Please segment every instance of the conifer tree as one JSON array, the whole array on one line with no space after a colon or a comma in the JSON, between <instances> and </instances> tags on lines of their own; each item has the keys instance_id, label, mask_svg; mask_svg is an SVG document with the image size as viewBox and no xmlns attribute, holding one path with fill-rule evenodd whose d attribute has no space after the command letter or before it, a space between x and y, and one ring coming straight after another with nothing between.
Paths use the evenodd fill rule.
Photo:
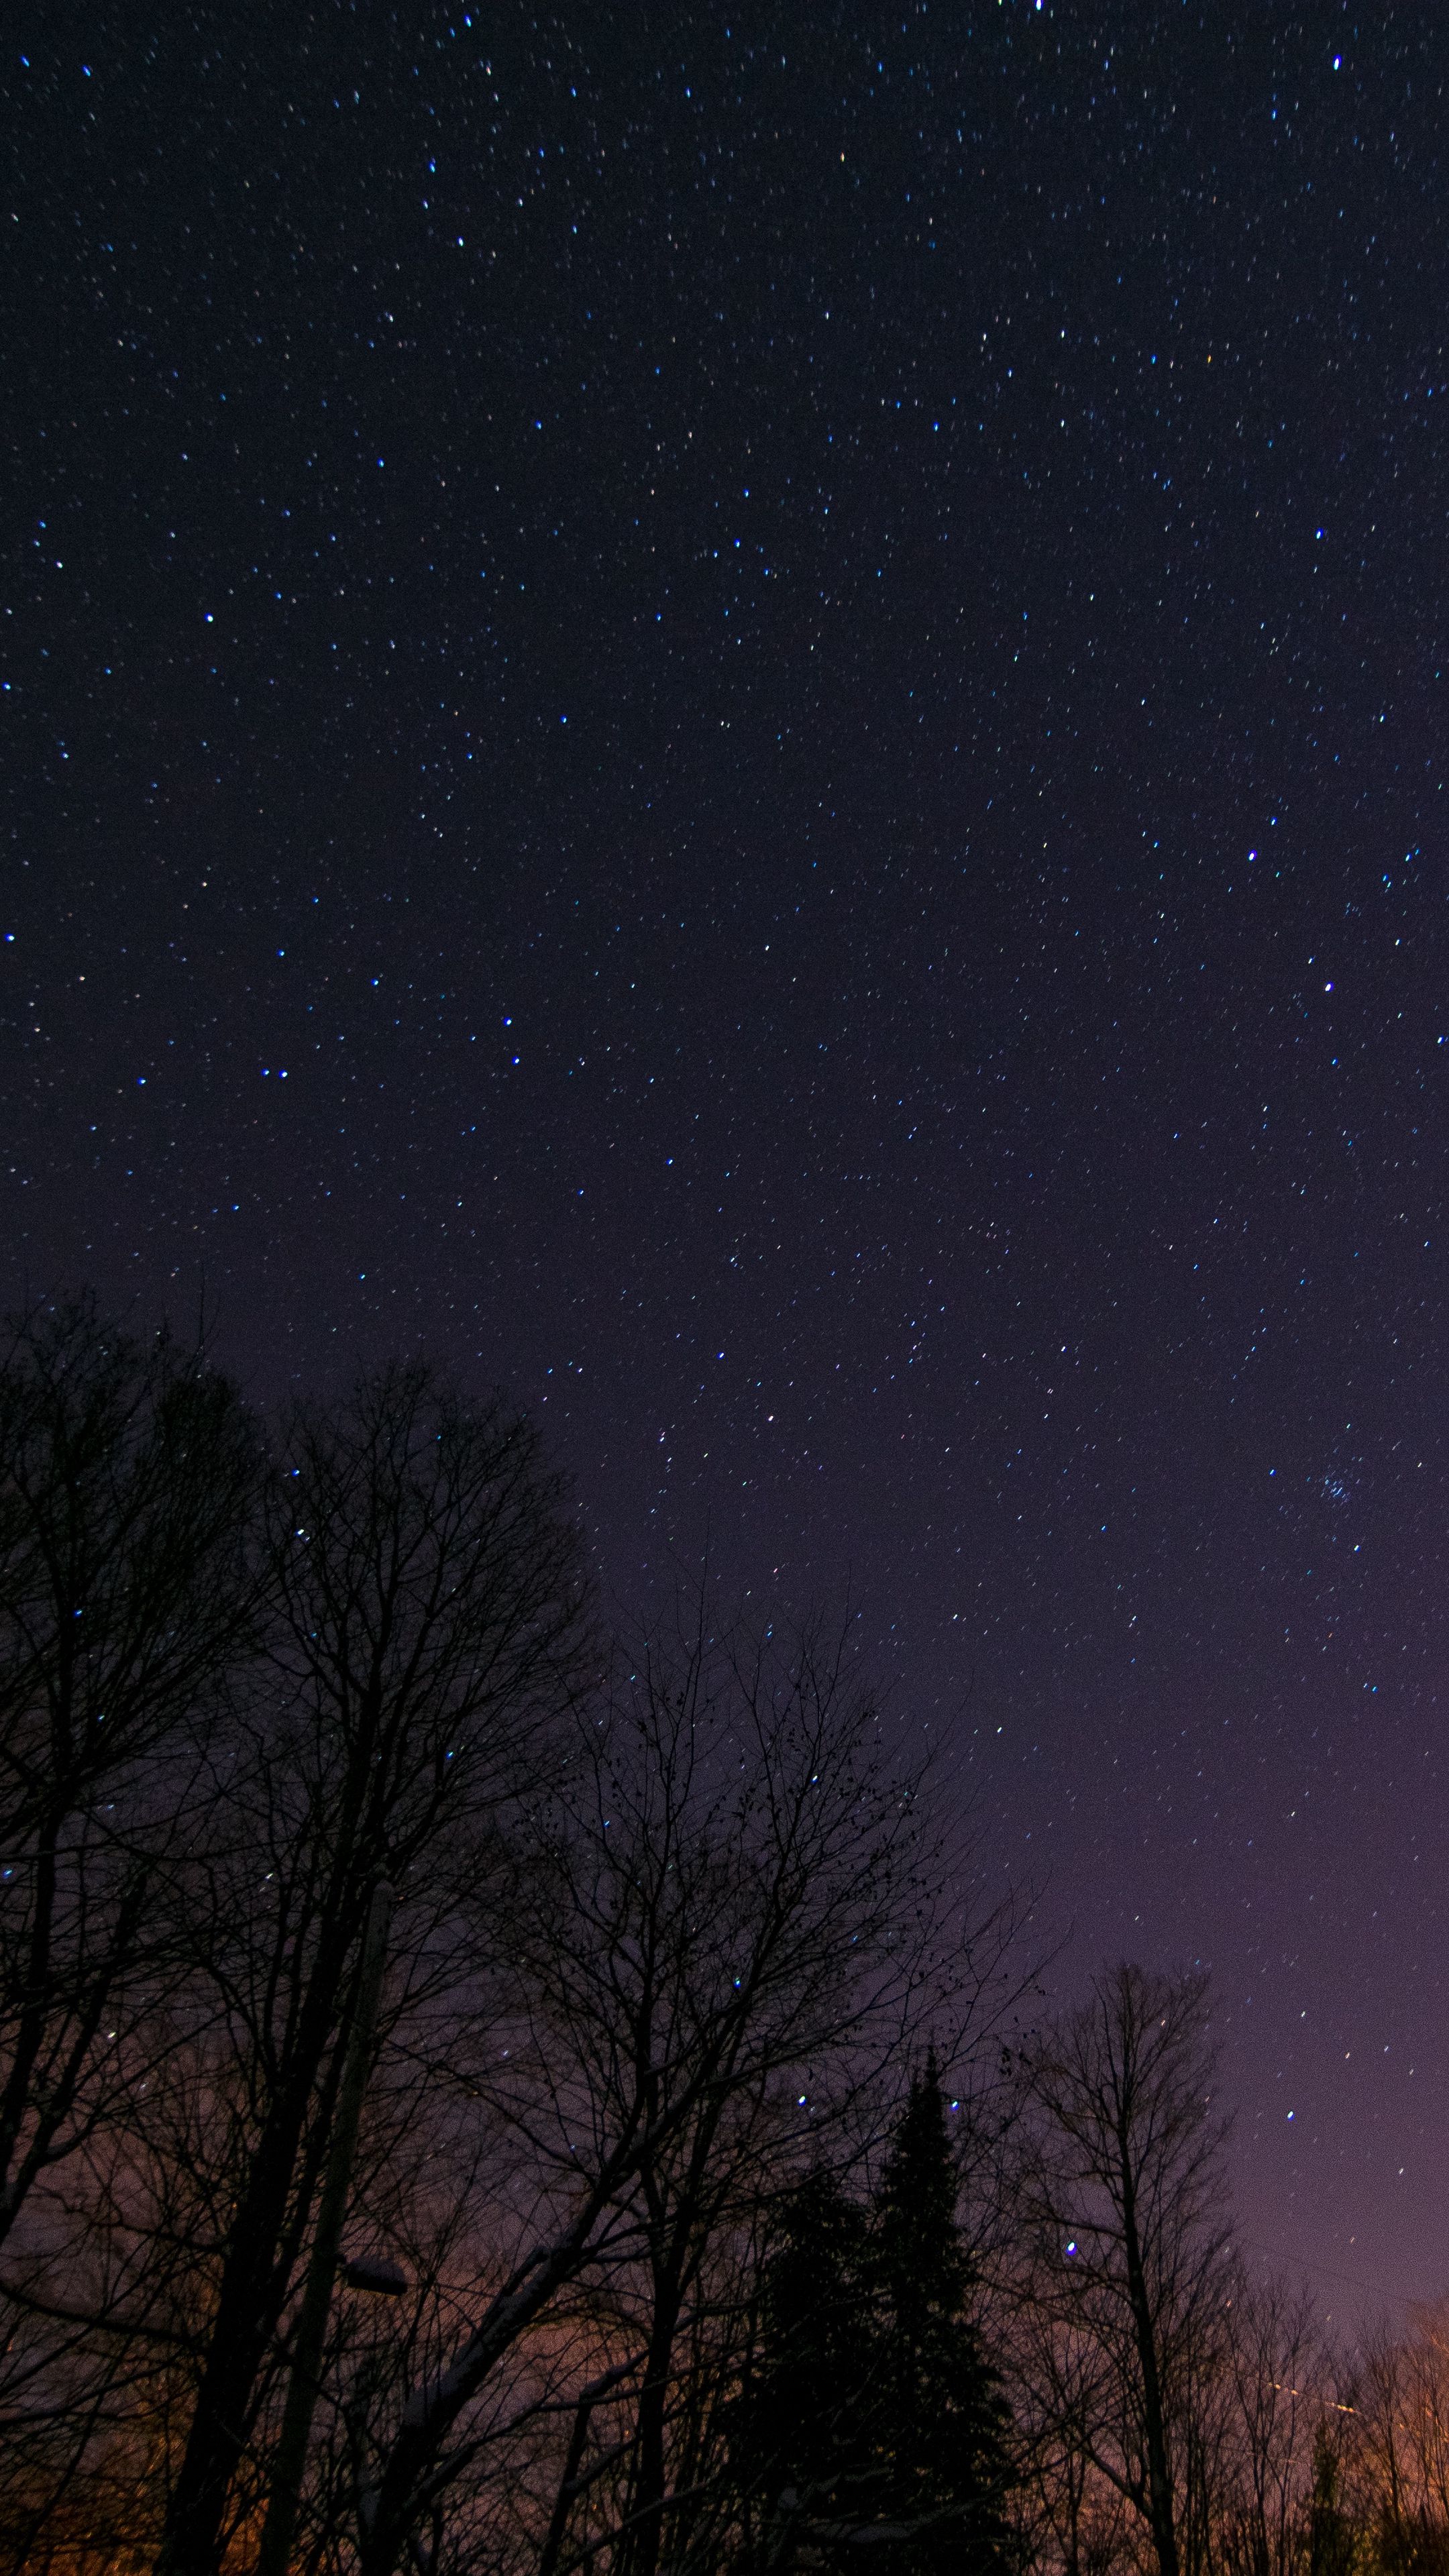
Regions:
<instances>
[{"instance_id":1,"label":"conifer tree","mask_svg":"<svg viewBox=\"0 0 1449 2576\"><path fill-rule=\"evenodd\" d=\"M866 2216L847 2199L836 2176L821 2166L809 2175L785 2204L763 2282L760 2359L740 2406L735 2454L763 2508L765 2562L773 2566L790 2563L797 2539L808 2531L814 2556L820 2549L822 2531L845 2530L870 2517L871 2449L865 2417L873 2329Z\"/></svg>"},{"instance_id":2,"label":"conifer tree","mask_svg":"<svg viewBox=\"0 0 1449 2576\"><path fill-rule=\"evenodd\" d=\"M1006 2405L971 2312L973 2272L956 2220L958 2182L935 2060L913 2084L871 2210L859 2212L829 2172L814 2172L787 2203L764 2281L760 2356L740 2411L736 2455L764 2508L761 2560L771 2570L789 2566L801 2552L832 2571L860 2565L862 2543L880 2576L1002 2576L1011 2555L1004 2501L1011 2477Z\"/></svg>"},{"instance_id":3,"label":"conifer tree","mask_svg":"<svg viewBox=\"0 0 1449 2576\"><path fill-rule=\"evenodd\" d=\"M883 2549L889 2576L991 2576L1006 2565L1010 2546L1003 2504L1010 2478L1007 2409L970 2308L973 2272L956 2222L958 2180L934 2054L914 2082L882 2180L875 2233L879 2301L872 2415L877 2469L877 2517L901 2529L902 2538Z\"/></svg>"}]
</instances>

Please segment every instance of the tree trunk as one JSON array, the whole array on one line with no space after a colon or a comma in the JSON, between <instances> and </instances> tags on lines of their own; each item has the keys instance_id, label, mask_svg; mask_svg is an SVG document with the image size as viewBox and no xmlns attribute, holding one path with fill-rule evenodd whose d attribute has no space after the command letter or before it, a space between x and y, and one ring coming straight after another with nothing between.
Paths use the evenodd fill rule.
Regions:
<instances>
[{"instance_id":1,"label":"tree trunk","mask_svg":"<svg viewBox=\"0 0 1449 2576\"><path fill-rule=\"evenodd\" d=\"M1129 2141L1124 2129L1120 2136L1124 2250L1129 2298L1134 2323L1142 2385L1144 2444L1148 2477L1149 2521L1161 2576L1179 2576L1179 2560L1155 2332L1143 2266L1137 2220L1133 2167Z\"/></svg>"},{"instance_id":2,"label":"tree trunk","mask_svg":"<svg viewBox=\"0 0 1449 2576\"><path fill-rule=\"evenodd\" d=\"M654 2317L637 2415L635 2465L629 2505L629 2527L619 2559L620 2576L655 2576L661 2555L666 2495L666 2422L674 2343L679 2311L679 2293L674 2284L656 2284Z\"/></svg>"},{"instance_id":3,"label":"tree trunk","mask_svg":"<svg viewBox=\"0 0 1449 2576\"><path fill-rule=\"evenodd\" d=\"M316 1979L302 2042L287 2091L276 2104L259 2146L225 2258L206 2359L180 2471L166 2514L156 2576L214 2576L220 2562L222 2525L230 2486L245 2450L256 2382L286 2299L295 2248L287 2244L287 2219L306 2123L335 2005L337 1973ZM329 2098L317 2123L318 2141L302 2179L304 2205L309 2207L331 2115ZM334 2092L341 2058L335 2049L326 2092Z\"/></svg>"}]
</instances>

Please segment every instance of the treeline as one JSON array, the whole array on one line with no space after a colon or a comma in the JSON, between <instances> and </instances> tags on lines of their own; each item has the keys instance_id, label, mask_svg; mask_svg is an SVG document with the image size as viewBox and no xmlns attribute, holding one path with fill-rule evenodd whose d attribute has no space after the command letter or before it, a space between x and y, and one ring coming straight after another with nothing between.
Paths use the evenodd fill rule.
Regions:
<instances>
[{"instance_id":1,"label":"treeline","mask_svg":"<svg viewBox=\"0 0 1449 2576\"><path fill-rule=\"evenodd\" d=\"M890 2576L1102 2575L1405 2576L1449 2556L1449 2445L1436 2334L1370 2351L1350 2381L1298 2301L1250 2282L1231 2239L1202 1982L1113 1969L1078 2013L1027 2031L1007 1922L975 1913L949 1805L859 1687L839 1633L745 1634L697 1600L628 1648L605 1634L569 1501L526 1422L415 1367L380 1371L341 1401L259 1419L197 1349L127 1337L85 1304L22 1316L0 1355L0 2547L13 2568L510 2576L756 2576L859 2568Z\"/></svg>"}]
</instances>

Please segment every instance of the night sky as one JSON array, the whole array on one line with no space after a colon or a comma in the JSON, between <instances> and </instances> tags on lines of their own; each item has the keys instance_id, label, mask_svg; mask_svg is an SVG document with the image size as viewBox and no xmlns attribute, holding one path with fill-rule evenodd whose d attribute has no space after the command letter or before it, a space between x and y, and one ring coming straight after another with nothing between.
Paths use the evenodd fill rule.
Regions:
<instances>
[{"instance_id":1,"label":"night sky","mask_svg":"<svg viewBox=\"0 0 1449 2576\"><path fill-rule=\"evenodd\" d=\"M20 11L4 57L7 526L3 685L5 1296L92 1283L139 1320L211 1310L219 1353L261 1400L415 1349L534 1407L578 1487L607 1585L644 1614L707 1543L723 1588L791 1606L849 1594L900 1725L942 1745L941 1800L975 1799L987 1889L1035 1889L1062 1996L1107 1952L1214 1967L1244 2225L1254 2256L1303 2263L1334 2315L1449 2288L1445 1612L1446 818L1449 198L1441 153L1449 31L1436 7L999 0L867 8L181 7Z\"/></svg>"}]
</instances>

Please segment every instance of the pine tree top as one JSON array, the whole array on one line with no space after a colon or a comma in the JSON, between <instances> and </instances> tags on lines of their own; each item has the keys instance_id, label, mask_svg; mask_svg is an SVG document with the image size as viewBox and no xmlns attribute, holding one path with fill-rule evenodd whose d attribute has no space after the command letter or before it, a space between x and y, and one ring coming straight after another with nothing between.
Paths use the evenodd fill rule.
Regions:
<instances>
[{"instance_id":1,"label":"pine tree top","mask_svg":"<svg viewBox=\"0 0 1449 2576\"><path fill-rule=\"evenodd\" d=\"M879 2201L881 2266L887 2294L896 2306L926 2304L946 2313L955 2313L964 2301L969 2284L969 2270L956 2217L960 2181L948 2129L935 2052L930 2051L923 2074L914 2078L882 2179Z\"/></svg>"}]
</instances>

